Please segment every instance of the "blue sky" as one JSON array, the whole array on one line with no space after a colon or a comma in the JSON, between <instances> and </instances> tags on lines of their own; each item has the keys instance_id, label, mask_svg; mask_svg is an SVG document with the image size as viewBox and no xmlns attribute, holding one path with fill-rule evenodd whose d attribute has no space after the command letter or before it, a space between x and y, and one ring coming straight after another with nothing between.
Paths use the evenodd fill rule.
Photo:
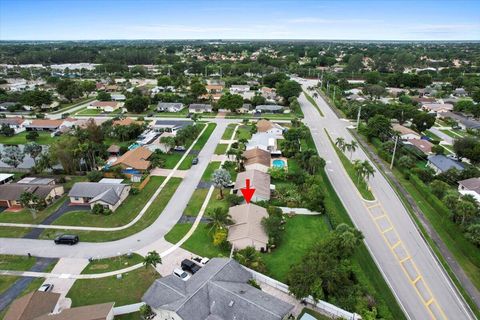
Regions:
<instances>
[{"instance_id":1,"label":"blue sky","mask_svg":"<svg viewBox=\"0 0 480 320\"><path fill-rule=\"evenodd\" d=\"M86 40L109 39L314 39L418 40L480 40L480 1L359 1L281 1L248 1L209 1L197 0L155 1L53 0L0 0L0 40Z\"/></svg>"}]
</instances>

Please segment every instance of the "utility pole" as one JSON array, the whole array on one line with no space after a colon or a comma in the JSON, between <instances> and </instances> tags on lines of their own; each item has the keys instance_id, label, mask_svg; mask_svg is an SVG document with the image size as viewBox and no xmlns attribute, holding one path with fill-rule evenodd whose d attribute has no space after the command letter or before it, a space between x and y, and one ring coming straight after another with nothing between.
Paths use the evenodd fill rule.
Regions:
<instances>
[{"instance_id":1,"label":"utility pole","mask_svg":"<svg viewBox=\"0 0 480 320\"><path fill-rule=\"evenodd\" d=\"M396 136L394 148L391 162L390 167L391 170L393 167L395 157L397 146L398 140L398 136Z\"/></svg>"},{"instance_id":2,"label":"utility pole","mask_svg":"<svg viewBox=\"0 0 480 320\"><path fill-rule=\"evenodd\" d=\"M359 129L359 125L360 121L361 111L362 105L360 105L357 116L357 123L356 127L357 131Z\"/></svg>"}]
</instances>

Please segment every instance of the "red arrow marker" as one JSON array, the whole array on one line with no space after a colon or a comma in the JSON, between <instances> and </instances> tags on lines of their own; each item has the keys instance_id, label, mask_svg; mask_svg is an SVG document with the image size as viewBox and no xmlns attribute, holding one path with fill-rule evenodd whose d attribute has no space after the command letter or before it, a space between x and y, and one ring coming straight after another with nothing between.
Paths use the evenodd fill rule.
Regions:
<instances>
[{"instance_id":1,"label":"red arrow marker","mask_svg":"<svg viewBox=\"0 0 480 320\"><path fill-rule=\"evenodd\" d=\"M254 188L250 188L250 179L246 179L246 188L242 188L240 189L243 195L246 202L249 203L255 191L255 189Z\"/></svg>"}]
</instances>

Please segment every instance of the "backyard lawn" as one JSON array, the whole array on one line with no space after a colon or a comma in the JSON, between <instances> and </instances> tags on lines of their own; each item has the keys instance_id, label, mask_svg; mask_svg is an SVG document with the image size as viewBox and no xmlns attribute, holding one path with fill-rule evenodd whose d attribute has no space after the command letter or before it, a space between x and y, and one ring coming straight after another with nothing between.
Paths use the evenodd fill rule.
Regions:
<instances>
[{"instance_id":1,"label":"backyard lawn","mask_svg":"<svg viewBox=\"0 0 480 320\"><path fill-rule=\"evenodd\" d=\"M81 241L98 242L111 241L121 239L136 233L150 226L158 217L162 212L169 201L175 192L182 179L180 178L171 178L169 182L168 182L139 221L132 226L128 228L117 231L106 232L98 231L85 231L61 230L63 231L45 230L41 235L41 239L53 239L57 234L64 233L74 233L80 236ZM130 220L126 221L116 221L123 225L127 223L137 215L143 206L140 204L132 208L133 212L125 215L131 218ZM92 220L104 217L96 216ZM135 195L140 197L141 194ZM117 214L117 212L112 214L113 215Z\"/></svg>"},{"instance_id":2,"label":"backyard lawn","mask_svg":"<svg viewBox=\"0 0 480 320\"><path fill-rule=\"evenodd\" d=\"M151 267L141 267L137 269L123 274L119 280L116 276L94 279L84 279L76 281L66 296L72 299L72 307L111 302L115 302L116 307L140 302L143 295L150 286L160 275Z\"/></svg>"},{"instance_id":3,"label":"backyard lawn","mask_svg":"<svg viewBox=\"0 0 480 320\"><path fill-rule=\"evenodd\" d=\"M10 137L7 137L3 135L0 135L0 144L13 145L28 144L26 143L32 142L34 142L26 139L27 133L26 131L25 131ZM37 143L43 145L50 145L56 139L53 137L51 137L50 132L38 132L39 136L35 141Z\"/></svg>"}]
</instances>

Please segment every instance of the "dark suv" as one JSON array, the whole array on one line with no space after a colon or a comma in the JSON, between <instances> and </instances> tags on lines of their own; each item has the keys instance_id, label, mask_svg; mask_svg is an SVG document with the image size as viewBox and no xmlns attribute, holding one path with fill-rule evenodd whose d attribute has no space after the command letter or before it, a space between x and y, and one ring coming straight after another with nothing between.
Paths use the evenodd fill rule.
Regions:
<instances>
[{"instance_id":1,"label":"dark suv","mask_svg":"<svg viewBox=\"0 0 480 320\"><path fill-rule=\"evenodd\" d=\"M182 270L190 272L193 274L194 274L201 269L201 267L192 261L188 259L185 259L181 262L181 266Z\"/></svg>"},{"instance_id":2,"label":"dark suv","mask_svg":"<svg viewBox=\"0 0 480 320\"><path fill-rule=\"evenodd\" d=\"M54 239L55 244L66 244L73 245L78 243L79 241L79 237L75 235L69 235L65 234L59 236Z\"/></svg>"}]
</instances>

